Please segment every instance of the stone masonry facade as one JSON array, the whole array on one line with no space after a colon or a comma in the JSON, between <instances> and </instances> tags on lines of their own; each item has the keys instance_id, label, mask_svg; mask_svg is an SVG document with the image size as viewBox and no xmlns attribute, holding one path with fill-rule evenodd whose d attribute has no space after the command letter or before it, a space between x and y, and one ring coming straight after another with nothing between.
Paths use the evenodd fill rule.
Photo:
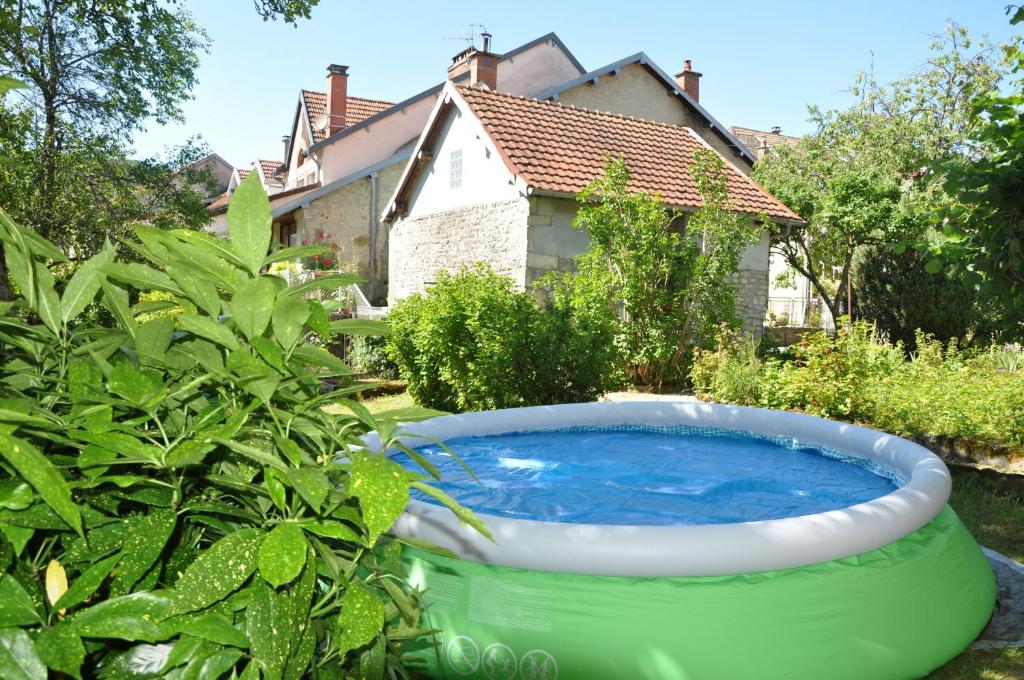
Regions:
<instances>
[{"instance_id":1,"label":"stone masonry facade","mask_svg":"<svg viewBox=\"0 0 1024 680\"><path fill-rule=\"evenodd\" d=\"M764 331L764 320L767 308L769 289L769 274L767 270L751 269L741 269L733 276L737 284L736 297L736 312L742 322L742 331L759 340Z\"/></svg>"},{"instance_id":2,"label":"stone masonry facade","mask_svg":"<svg viewBox=\"0 0 1024 680\"><path fill-rule=\"evenodd\" d=\"M529 204L525 197L507 201L466 206L445 211L401 219L395 222L390 231L389 282L388 303L425 290L435 281L437 270L456 271L462 266L487 261L497 273L510 277L520 290L526 286L527 254L527 223Z\"/></svg>"}]
</instances>

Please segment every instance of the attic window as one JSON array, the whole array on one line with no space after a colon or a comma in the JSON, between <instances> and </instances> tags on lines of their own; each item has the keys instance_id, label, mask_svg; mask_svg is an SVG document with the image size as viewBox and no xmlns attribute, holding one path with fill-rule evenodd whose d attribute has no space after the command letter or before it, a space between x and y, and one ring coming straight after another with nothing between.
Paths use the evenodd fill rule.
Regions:
<instances>
[{"instance_id":1,"label":"attic window","mask_svg":"<svg viewBox=\"0 0 1024 680\"><path fill-rule=\"evenodd\" d=\"M459 189L462 185L462 149L456 149L450 152L449 166L450 172L450 189Z\"/></svg>"}]
</instances>

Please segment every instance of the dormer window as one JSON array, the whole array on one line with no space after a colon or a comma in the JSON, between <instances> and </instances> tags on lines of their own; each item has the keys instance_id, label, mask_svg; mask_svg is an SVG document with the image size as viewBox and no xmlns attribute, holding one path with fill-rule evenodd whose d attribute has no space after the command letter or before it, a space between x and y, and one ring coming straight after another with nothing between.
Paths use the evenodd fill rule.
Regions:
<instances>
[{"instance_id":1,"label":"dormer window","mask_svg":"<svg viewBox=\"0 0 1024 680\"><path fill-rule=\"evenodd\" d=\"M450 189L459 189L462 185L462 149L457 149L450 152L449 164L450 176Z\"/></svg>"}]
</instances>

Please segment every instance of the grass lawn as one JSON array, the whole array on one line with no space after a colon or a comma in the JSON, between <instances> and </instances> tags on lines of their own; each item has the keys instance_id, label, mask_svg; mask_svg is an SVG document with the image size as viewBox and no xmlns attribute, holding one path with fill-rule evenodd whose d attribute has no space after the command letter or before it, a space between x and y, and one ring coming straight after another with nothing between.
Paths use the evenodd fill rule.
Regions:
<instances>
[{"instance_id":1,"label":"grass lawn","mask_svg":"<svg viewBox=\"0 0 1024 680\"><path fill-rule=\"evenodd\" d=\"M950 503L979 543L997 551L1019 562L1024 562L1024 478L962 468L953 468L954 484ZM931 680L1024 680L1024 649L1008 649L995 651L971 651L963 654L931 675ZM415 405L407 392L368 399L363 403L374 413Z\"/></svg>"}]
</instances>

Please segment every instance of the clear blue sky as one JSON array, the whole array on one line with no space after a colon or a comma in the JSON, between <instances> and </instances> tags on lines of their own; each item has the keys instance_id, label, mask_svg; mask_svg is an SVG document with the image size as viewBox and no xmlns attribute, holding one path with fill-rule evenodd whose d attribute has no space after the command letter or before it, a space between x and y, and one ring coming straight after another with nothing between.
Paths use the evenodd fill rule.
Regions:
<instances>
[{"instance_id":1,"label":"clear blue sky","mask_svg":"<svg viewBox=\"0 0 1024 680\"><path fill-rule=\"evenodd\" d=\"M496 3L321 0L310 19L295 26L260 20L249 0L193 0L187 4L213 43L202 61L193 100L184 103L185 124L153 127L136 137L136 152L149 156L196 133L229 162L244 167L257 157L277 159L282 153L280 137L288 133L300 88L323 90L329 62L350 66L349 94L398 101L442 81L451 57L466 44L449 38L465 34L469 23L483 24L494 36L494 51L503 52L553 30L589 71L641 50L671 74L687 56L702 73L701 102L722 124L764 128L779 124L787 134L806 133L806 103L842 107L845 90L858 70L869 68L873 51L876 77L887 81L913 70L927 59L930 34L939 33L950 18L1001 43L1014 34L1002 10L1009 0L826 0L801 2L778 0L716 2L681 0L607 2L556 0Z\"/></svg>"}]
</instances>

